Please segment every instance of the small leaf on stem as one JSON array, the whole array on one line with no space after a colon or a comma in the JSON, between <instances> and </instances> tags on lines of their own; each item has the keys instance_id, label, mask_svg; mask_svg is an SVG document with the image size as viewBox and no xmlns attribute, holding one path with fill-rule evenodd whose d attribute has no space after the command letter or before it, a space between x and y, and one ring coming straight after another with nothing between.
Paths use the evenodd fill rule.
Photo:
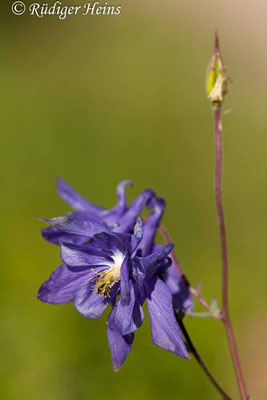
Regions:
<instances>
[{"instance_id":1,"label":"small leaf on stem","mask_svg":"<svg viewBox=\"0 0 267 400\"><path fill-rule=\"evenodd\" d=\"M194 317L206 319L210 319L214 316L209 312L187 312L186 315L190 317Z\"/></svg>"},{"instance_id":2,"label":"small leaf on stem","mask_svg":"<svg viewBox=\"0 0 267 400\"><path fill-rule=\"evenodd\" d=\"M219 314L220 312L220 310L217 299L214 297L213 297L210 304L210 310L212 314Z\"/></svg>"}]
</instances>

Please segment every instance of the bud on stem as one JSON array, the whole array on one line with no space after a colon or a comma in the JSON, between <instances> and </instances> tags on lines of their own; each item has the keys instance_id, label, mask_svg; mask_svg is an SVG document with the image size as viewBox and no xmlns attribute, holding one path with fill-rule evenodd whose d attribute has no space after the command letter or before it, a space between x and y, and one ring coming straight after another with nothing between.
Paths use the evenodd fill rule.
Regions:
<instances>
[{"instance_id":1,"label":"bud on stem","mask_svg":"<svg viewBox=\"0 0 267 400\"><path fill-rule=\"evenodd\" d=\"M228 80L226 76L226 68L222 58L219 43L219 38L216 32L215 39L215 43L214 54L212 58L211 62L208 68L207 79L206 85L208 98L214 107L217 108L221 106L226 95L228 90Z\"/></svg>"}]
</instances>

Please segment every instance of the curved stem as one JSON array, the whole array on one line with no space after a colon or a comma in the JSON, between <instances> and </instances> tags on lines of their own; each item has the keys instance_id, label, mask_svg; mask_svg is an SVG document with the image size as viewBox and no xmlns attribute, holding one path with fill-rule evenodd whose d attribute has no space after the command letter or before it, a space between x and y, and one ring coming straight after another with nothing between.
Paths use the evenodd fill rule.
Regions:
<instances>
[{"instance_id":1,"label":"curved stem","mask_svg":"<svg viewBox=\"0 0 267 400\"><path fill-rule=\"evenodd\" d=\"M184 325L182 321L177 314L175 314L178 323L186 341L190 349L196 360L210 381L216 389L222 396L223 398L227 400L231 400L231 399L228 395L221 387L211 373L195 347Z\"/></svg>"},{"instance_id":2,"label":"curved stem","mask_svg":"<svg viewBox=\"0 0 267 400\"><path fill-rule=\"evenodd\" d=\"M235 370L239 388L240 395L242 400L247 400L248 397L240 363L236 344L233 330L229 314L228 297L228 266L227 243L222 198L222 134L221 111L221 107L214 107L215 137L216 152L215 171L215 192L217 211L219 224L222 259L222 320L224 324L230 349Z\"/></svg>"}]
</instances>

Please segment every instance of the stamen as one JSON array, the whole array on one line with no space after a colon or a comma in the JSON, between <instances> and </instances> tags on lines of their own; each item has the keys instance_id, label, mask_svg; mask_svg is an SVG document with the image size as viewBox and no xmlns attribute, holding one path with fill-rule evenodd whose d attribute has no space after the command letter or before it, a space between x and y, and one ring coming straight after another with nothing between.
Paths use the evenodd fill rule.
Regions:
<instances>
[{"instance_id":1,"label":"stamen","mask_svg":"<svg viewBox=\"0 0 267 400\"><path fill-rule=\"evenodd\" d=\"M124 259L124 255L120 251L116 251L112 257L113 258L113 262L106 264L109 268L98 272L96 276L90 282L96 282L93 288L96 293L100 296L105 297L110 297L110 293L116 283L120 282L120 270Z\"/></svg>"},{"instance_id":2,"label":"stamen","mask_svg":"<svg viewBox=\"0 0 267 400\"><path fill-rule=\"evenodd\" d=\"M96 282L94 286L94 289L98 295L105 297L110 297L109 293L110 293L115 283L119 282L120 280L120 268L116 267L114 267L109 269L99 272L98 276L93 279L97 281Z\"/></svg>"}]
</instances>

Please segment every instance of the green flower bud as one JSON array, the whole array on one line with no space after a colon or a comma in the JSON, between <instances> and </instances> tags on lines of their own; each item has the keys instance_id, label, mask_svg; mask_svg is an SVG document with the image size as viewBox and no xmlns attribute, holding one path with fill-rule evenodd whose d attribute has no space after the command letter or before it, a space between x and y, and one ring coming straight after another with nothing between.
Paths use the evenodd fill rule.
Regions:
<instances>
[{"instance_id":1,"label":"green flower bud","mask_svg":"<svg viewBox=\"0 0 267 400\"><path fill-rule=\"evenodd\" d=\"M219 44L219 40L217 32L215 38L215 43L214 54L208 69L206 86L207 90L207 94L208 98L213 105L213 106L217 107L221 106L222 103L228 90L228 79L226 76L226 68L223 61L220 50Z\"/></svg>"}]
</instances>

